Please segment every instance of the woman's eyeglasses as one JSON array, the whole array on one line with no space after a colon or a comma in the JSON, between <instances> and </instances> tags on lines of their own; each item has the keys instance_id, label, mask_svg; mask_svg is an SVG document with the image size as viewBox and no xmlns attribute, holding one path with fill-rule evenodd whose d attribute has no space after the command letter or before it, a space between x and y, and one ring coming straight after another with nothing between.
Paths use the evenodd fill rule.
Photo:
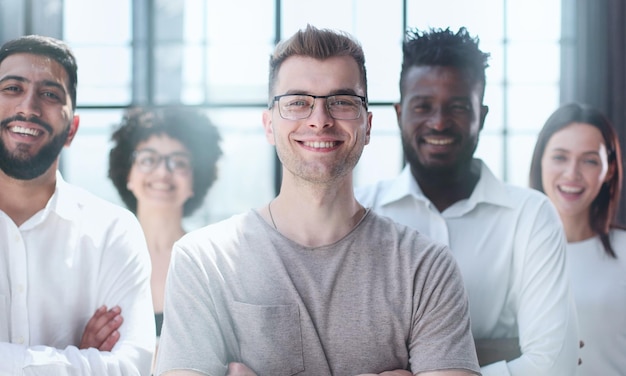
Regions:
<instances>
[{"instance_id":1,"label":"woman's eyeglasses","mask_svg":"<svg viewBox=\"0 0 626 376\"><path fill-rule=\"evenodd\" d=\"M147 173L154 171L160 164L163 160L168 171L182 175L190 173L192 169L191 159L189 154L182 152L177 152L165 155L160 154L152 149L142 149L133 152L132 157L133 162L142 172Z\"/></svg>"}]
</instances>

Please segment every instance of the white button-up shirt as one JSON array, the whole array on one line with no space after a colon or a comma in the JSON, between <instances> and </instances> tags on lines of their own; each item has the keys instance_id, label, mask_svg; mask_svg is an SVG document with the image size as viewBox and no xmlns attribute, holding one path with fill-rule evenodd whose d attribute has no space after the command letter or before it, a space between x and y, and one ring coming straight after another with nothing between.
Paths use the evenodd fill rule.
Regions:
<instances>
[{"instance_id":1,"label":"white button-up shirt","mask_svg":"<svg viewBox=\"0 0 626 376\"><path fill-rule=\"evenodd\" d=\"M57 172L57 187L47 206L18 227L4 212L0 210L0 375L149 375L155 343L155 332L150 287L151 265L144 236L137 220L129 211L113 205L63 181L61 175ZM78 349L86 324L98 307L104 304L109 308L119 304L124 321L119 330L121 337L111 352L101 352L93 348L82 350Z\"/></svg>"},{"instance_id":2,"label":"white button-up shirt","mask_svg":"<svg viewBox=\"0 0 626 376\"><path fill-rule=\"evenodd\" d=\"M482 375L574 375L578 359L578 342L577 319L566 271L565 239L560 219L553 206L545 196L533 190L505 184L497 179L482 161L475 160L482 165L480 178L471 196L454 204L441 213L423 194L407 166L398 177L356 190L357 197L361 203L379 213L415 229L450 247L461 269L469 297L473 334L475 339L519 338L522 356L509 362L501 361L482 367Z\"/></svg>"}]
</instances>

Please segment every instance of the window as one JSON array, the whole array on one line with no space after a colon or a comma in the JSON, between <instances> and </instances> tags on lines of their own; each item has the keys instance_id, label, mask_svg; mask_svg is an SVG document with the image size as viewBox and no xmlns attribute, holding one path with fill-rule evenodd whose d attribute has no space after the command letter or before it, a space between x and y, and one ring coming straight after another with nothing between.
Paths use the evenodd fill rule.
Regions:
<instances>
[{"instance_id":1,"label":"window","mask_svg":"<svg viewBox=\"0 0 626 376\"><path fill-rule=\"evenodd\" d=\"M73 145L63 156L63 172L67 179L111 201L122 203L106 175L110 133L126 106L133 104L162 105L180 103L204 108L222 133L224 154L219 167L219 179L210 191L205 205L189 221L190 229L266 203L274 195L276 162L273 149L264 139L260 115L267 102L268 59L276 40L290 35L307 24L344 30L356 36L363 45L367 61L370 108L374 115L371 143L366 148L355 172L355 183L359 185L394 176L402 169L402 150L392 103L399 99L398 83L401 64L401 44L406 27L467 27L470 33L480 37L482 50L491 53L485 100L490 109L477 152L498 176L513 183L525 186L536 134L548 116L558 105L561 2L557 0L510 1L506 0L389 0L381 3L352 0L319 0L304 7L301 2L280 0L180 0L110 0L106 2L86 2L82 0L64 0L63 5L63 35L76 53L79 63L78 105L81 116L81 128ZM83 17L95 13L99 17Z\"/></svg>"},{"instance_id":2,"label":"window","mask_svg":"<svg viewBox=\"0 0 626 376\"><path fill-rule=\"evenodd\" d=\"M426 6L425 0L408 0L407 24L421 28L450 26L453 31L464 25L472 35L480 37L480 49L491 54L487 71L487 83L484 103L490 107L475 155L484 160L498 177L515 184L527 186L531 158L537 134L548 117L559 105L560 24L560 1L530 0L521 1L481 0L466 1L454 0L431 2Z\"/></svg>"}]
</instances>

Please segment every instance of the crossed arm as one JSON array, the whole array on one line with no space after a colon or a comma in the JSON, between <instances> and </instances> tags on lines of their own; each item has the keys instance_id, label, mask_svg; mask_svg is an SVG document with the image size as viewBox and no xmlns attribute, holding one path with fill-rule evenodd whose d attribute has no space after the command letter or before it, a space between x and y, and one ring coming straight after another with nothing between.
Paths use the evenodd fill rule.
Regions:
<instances>
[{"instance_id":1,"label":"crossed arm","mask_svg":"<svg viewBox=\"0 0 626 376\"><path fill-rule=\"evenodd\" d=\"M85 326L80 342L75 346L68 346L64 348L58 348L42 345L34 345L27 347L7 342L0 342L0 358L5 359L0 366L0 374L21 374L28 369L28 375L46 375L66 370L71 364L77 373L83 375L147 375L149 370L149 353L140 348L131 349L132 345L122 343L119 350L114 350L121 337L120 330L124 321L121 308L117 305L109 309L105 306L101 306L94 313Z\"/></svg>"},{"instance_id":2,"label":"crossed arm","mask_svg":"<svg viewBox=\"0 0 626 376\"><path fill-rule=\"evenodd\" d=\"M226 376L257 376L256 373L242 363L230 363L228 369ZM443 370L441 371L437 371L421 373L417 374L420 376L463 376L474 375L473 373L463 370ZM405 370L395 370L391 371L387 371L379 374L362 374L356 376L413 376L412 372ZM174 371L164 373L163 376L204 376L204 374L192 371L184 370Z\"/></svg>"},{"instance_id":3,"label":"crossed arm","mask_svg":"<svg viewBox=\"0 0 626 376\"><path fill-rule=\"evenodd\" d=\"M476 339L475 343L479 364L481 367L498 361L509 361L518 358L522 355L519 344L519 337L513 338L491 339Z\"/></svg>"}]
</instances>

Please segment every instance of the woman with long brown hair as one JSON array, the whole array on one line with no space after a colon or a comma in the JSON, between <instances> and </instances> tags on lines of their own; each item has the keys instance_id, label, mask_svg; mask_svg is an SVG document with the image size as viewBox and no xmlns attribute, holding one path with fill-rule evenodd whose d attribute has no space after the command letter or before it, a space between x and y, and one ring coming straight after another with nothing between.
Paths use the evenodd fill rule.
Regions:
<instances>
[{"instance_id":1,"label":"woman with long brown hair","mask_svg":"<svg viewBox=\"0 0 626 376\"><path fill-rule=\"evenodd\" d=\"M580 336L584 343L578 375L625 375L626 368L626 231L613 223L618 207L622 181L622 169L620 148L616 134L609 120L598 110L590 106L573 103L562 106L549 117L538 137L533 156L530 173L530 186L544 193L549 197L559 213L567 239L568 270L579 317Z\"/></svg>"}]
</instances>

